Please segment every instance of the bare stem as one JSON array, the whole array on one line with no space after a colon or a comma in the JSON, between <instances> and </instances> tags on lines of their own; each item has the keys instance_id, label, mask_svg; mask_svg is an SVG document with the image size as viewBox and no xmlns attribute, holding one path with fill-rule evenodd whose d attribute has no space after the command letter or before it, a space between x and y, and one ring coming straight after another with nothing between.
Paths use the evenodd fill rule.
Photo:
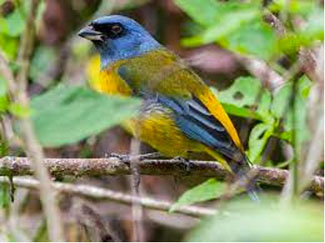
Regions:
<instances>
[{"instance_id":1,"label":"bare stem","mask_svg":"<svg viewBox=\"0 0 325 243\"><path fill-rule=\"evenodd\" d=\"M139 159L138 155L140 154L140 142L137 138L133 138L131 142L131 149L130 147L131 155L130 161L131 175L131 189L132 195L134 199L137 198L141 197L139 187L140 189L140 178L139 163ZM142 205L137 200L133 200L132 202L133 236L133 241L139 242L143 242L144 240L143 220L143 214Z\"/></svg>"},{"instance_id":2,"label":"bare stem","mask_svg":"<svg viewBox=\"0 0 325 243\"><path fill-rule=\"evenodd\" d=\"M69 194L73 194L90 198L101 199L105 199L124 204L131 205L134 201L149 209L159 210L160 211L169 211L173 203L169 202L160 200L159 201L152 198L146 197L135 197L126 193L118 192L93 186L85 185L77 185L66 183L62 183L56 182L51 185L57 192ZM182 206L174 212L194 217L198 217L209 216L216 214L218 212L214 209L192 206ZM34 179L28 178L14 178L13 183L17 186L30 189L40 189L40 182ZM0 177L0 183L9 183L8 177Z\"/></svg>"},{"instance_id":3,"label":"bare stem","mask_svg":"<svg viewBox=\"0 0 325 243\"><path fill-rule=\"evenodd\" d=\"M58 208L56 204L55 195L51 187L51 180L48 172L45 166L43 165L44 157L42 149L35 135L33 125L29 117L19 117L18 121L21 128L21 136L24 147L28 156L32 162L36 177L40 180L40 190L41 200L47 222L50 241L64 241L62 223ZM27 19L25 31L21 37L20 47L17 62L20 66L20 68L16 78L14 76L8 64L3 55L0 56L0 71L7 81L8 87L12 101L13 102L23 107L28 108L29 106L29 99L26 91L28 74L31 56L33 50L35 35L35 18L40 1L38 0L32 0L29 13Z\"/></svg>"},{"instance_id":4,"label":"bare stem","mask_svg":"<svg viewBox=\"0 0 325 243\"><path fill-rule=\"evenodd\" d=\"M254 58L238 55L236 55L237 60L243 64L247 69L250 73L251 73L256 77L261 80L262 84L266 87L272 92L274 92L275 91L285 83L285 81L281 75L280 75L270 67L262 60Z\"/></svg>"}]
</instances>

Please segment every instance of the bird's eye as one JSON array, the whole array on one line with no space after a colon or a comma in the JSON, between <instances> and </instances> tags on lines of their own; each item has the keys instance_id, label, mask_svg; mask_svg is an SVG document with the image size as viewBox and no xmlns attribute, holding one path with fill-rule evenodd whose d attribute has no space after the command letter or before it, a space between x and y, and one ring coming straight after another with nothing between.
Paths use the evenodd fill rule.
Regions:
<instances>
[{"instance_id":1,"label":"bird's eye","mask_svg":"<svg viewBox=\"0 0 325 243\"><path fill-rule=\"evenodd\" d=\"M121 24L117 23L106 23L94 22L90 24L95 30L100 32L102 33L104 37L113 39L118 38L124 35L125 34L125 30Z\"/></svg>"},{"instance_id":2,"label":"bird's eye","mask_svg":"<svg viewBox=\"0 0 325 243\"><path fill-rule=\"evenodd\" d=\"M120 34L123 30L121 26L116 24L112 26L111 29L112 34L116 36Z\"/></svg>"}]
</instances>

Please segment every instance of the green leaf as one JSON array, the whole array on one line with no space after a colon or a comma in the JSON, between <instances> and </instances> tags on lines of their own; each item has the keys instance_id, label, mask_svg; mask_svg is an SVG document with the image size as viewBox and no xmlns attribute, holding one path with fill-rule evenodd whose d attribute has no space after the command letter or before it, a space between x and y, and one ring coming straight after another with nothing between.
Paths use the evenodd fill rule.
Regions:
<instances>
[{"instance_id":1,"label":"green leaf","mask_svg":"<svg viewBox=\"0 0 325 243\"><path fill-rule=\"evenodd\" d=\"M280 89L275 92L273 96L273 100L271 106L271 111L274 116L279 119L283 117L286 110L288 106L291 94L291 90L292 88L291 84L287 83L285 83Z\"/></svg>"},{"instance_id":2,"label":"green leaf","mask_svg":"<svg viewBox=\"0 0 325 243\"><path fill-rule=\"evenodd\" d=\"M268 60L275 54L276 54L278 50L276 36L272 28L266 24L260 21L253 21L241 27L229 37L229 39L224 43L221 42L221 45L231 50L239 53L244 54L254 55L261 59Z\"/></svg>"},{"instance_id":3,"label":"green leaf","mask_svg":"<svg viewBox=\"0 0 325 243\"><path fill-rule=\"evenodd\" d=\"M209 28L201 34L201 35L183 39L182 42L183 45L191 47L216 42L226 49L243 54L250 55L254 55L262 59L269 60L272 56L278 52L278 44L275 33L271 27L259 21L248 21L255 18L253 14L250 18L246 18L241 22L236 25L231 25L231 21L225 22L229 24L222 23L222 25Z\"/></svg>"},{"instance_id":4,"label":"green leaf","mask_svg":"<svg viewBox=\"0 0 325 243\"><path fill-rule=\"evenodd\" d=\"M270 7L271 11L287 11L298 18L303 20L304 24L300 24L298 28L293 31L288 30L286 34L279 38L278 42L279 42L278 46L284 53L289 54L295 54L299 51L301 47L306 46L312 46L316 40L324 41L324 11L322 6L320 6L314 1L297 0L288 2L288 7L286 6L287 4L284 0L278 0L271 4Z\"/></svg>"},{"instance_id":5,"label":"green leaf","mask_svg":"<svg viewBox=\"0 0 325 243\"><path fill-rule=\"evenodd\" d=\"M205 27L205 29L200 35L182 40L182 44L189 46L194 46L216 42L225 48L240 53L254 55L260 58L268 60L278 51L276 37L274 30L263 21L261 11L261 5L258 1L246 3L238 1L219 2L215 1L181 0L177 0L176 3L195 21Z\"/></svg>"},{"instance_id":6,"label":"green leaf","mask_svg":"<svg viewBox=\"0 0 325 243\"><path fill-rule=\"evenodd\" d=\"M17 37L21 35L25 27L25 19L21 12L19 9L14 9L16 10L11 13L5 18L0 18L0 34L4 34L13 37Z\"/></svg>"},{"instance_id":7,"label":"green leaf","mask_svg":"<svg viewBox=\"0 0 325 243\"><path fill-rule=\"evenodd\" d=\"M227 208L228 215L218 214L205 220L189 234L186 238L187 242L324 242L324 214L322 206L317 205L306 202L302 205L296 205L292 207L281 208L278 203L261 201L260 203L249 203L240 199L235 205L228 203Z\"/></svg>"},{"instance_id":8,"label":"green leaf","mask_svg":"<svg viewBox=\"0 0 325 243\"><path fill-rule=\"evenodd\" d=\"M201 184L185 192L178 200L170 209L170 212L173 212L180 208L181 206L193 204L199 202L210 200L215 198L221 195L224 190L224 185L222 182L218 182L216 179L212 178Z\"/></svg>"},{"instance_id":9,"label":"green leaf","mask_svg":"<svg viewBox=\"0 0 325 243\"><path fill-rule=\"evenodd\" d=\"M10 103L6 95L2 96L0 96L0 113L2 112L6 112L8 110Z\"/></svg>"},{"instance_id":10,"label":"green leaf","mask_svg":"<svg viewBox=\"0 0 325 243\"><path fill-rule=\"evenodd\" d=\"M40 96L36 97L32 100L33 115L32 116L37 136L43 146L50 147L61 146L61 145L74 143L91 135L97 134L132 117L136 114L140 104L140 100L133 98L126 98L118 96L111 96L103 95L91 90L82 87L64 86L59 86L54 89Z\"/></svg>"},{"instance_id":11,"label":"green leaf","mask_svg":"<svg viewBox=\"0 0 325 243\"><path fill-rule=\"evenodd\" d=\"M239 107L235 105L226 103L222 103L223 107L228 114L234 115L240 117L248 118L252 118L258 120L262 120L262 117L261 117L253 111L250 109L242 107Z\"/></svg>"},{"instance_id":12,"label":"green leaf","mask_svg":"<svg viewBox=\"0 0 325 243\"><path fill-rule=\"evenodd\" d=\"M307 26L302 30L301 29L300 34L306 36L308 39L309 37L310 42L316 40L320 40L324 41L324 10L320 8L319 8L312 12L312 13L308 18L307 22Z\"/></svg>"},{"instance_id":13,"label":"green leaf","mask_svg":"<svg viewBox=\"0 0 325 243\"><path fill-rule=\"evenodd\" d=\"M31 109L28 107L24 106L20 104L14 103L10 103L8 107L8 110L14 115L21 118L25 118L29 116L30 116L31 112Z\"/></svg>"},{"instance_id":14,"label":"green leaf","mask_svg":"<svg viewBox=\"0 0 325 243\"><path fill-rule=\"evenodd\" d=\"M260 83L257 79L250 77L241 77L237 79L236 79L232 85L227 89L224 91L219 92L218 96L221 102L228 103L236 105L239 107L245 107L243 106L249 107L255 104L256 103L256 99L261 89L261 87Z\"/></svg>"},{"instance_id":15,"label":"green leaf","mask_svg":"<svg viewBox=\"0 0 325 243\"><path fill-rule=\"evenodd\" d=\"M248 156L251 162L258 163L261 155L269 139L273 132L273 126L269 124L261 123L257 125L252 129L252 130L249 137L249 145Z\"/></svg>"},{"instance_id":16,"label":"green leaf","mask_svg":"<svg viewBox=\"0 0 325 243\"><path fill-rule=\"evenodd\" d=\"M200 24L206 26L213 25L218 17L219 12L218 10L221 4L214 0L203 0L205 1L199 0L175 0L175 3L193 19Z\"/></svg>"},{"instance_id":17,"label":"green leaf","mask_svg":"<svg viewBox=\"0 0 325 243\"><path fill-rule=\"evenodd\" d=\"M259 13L256 8L254 9L255 8L251 9L246 9L239 11L235 13L234 12L235 16L233 16L229 14L225 14L222 24L215 24L212 26L206 29L206 30L202 35L202 39L204 44L211 43L215 41L219 41L233 33L238 30L241 26L246 26L244 25L252 20L255 20Z\"/></svg>"},{"instance_id":18,"label":"green leaf","mask_svg":"<svg viewBox=\"0 0 325 243\"><path fill-rule=\"evenodd\" d=\"M269 113L269 108L271 104L271 97L270 93L266 89L262 88L259 80L251 77L241 77L236 79L232 85L227 89L223 91L218 92L217 96L220 101L224 106L227 112L231 114L240 116L244 117L248 117L260 120L273 122L272 116ZM211 89L215 92L215 89Z\"/></svg>"},{"instance_id":19,"label":"green leaf","mask_svg":"<svg viewBox=\"0 0 325 243\"><path fill-rule=\"evenodd\" d=\"M9 185L5 183L1 184L0 185L0 209L3 208L8 208L10 205L11 200L10 197Z\"/></svg>"},{"instance_id":20,"label":"green leaf","mask_svg":"<svg viewBox=\"0 0 325 243\"><path fill-rule=\"evenodd\" d=\"M296 14L304 16L306 16L313 12L317 6L317 5L316 1L310 0L312 1L300 0L295 0L287 2L286 0L274 0L268 7L271 11L275 12L284 11L282 10L287 11L292 14Z\"/></svg>"},{"instance_id":21,"label":"green leaf","mask_svg":"<svg viewBox=\"0 0 325 243\"><path fill-rule=\"evenodd\" d=\"M6 95L7 90L7 86L6 81L0 74L0 97Z\"/></svg>"},{"instance_id":22,"label":"green leaf","mask_svg":"<svg viewBox=\"0 0 325 243\"><path fill-rule=\"evenodd\" d=\"M8 58L8 59L12 60L15 58L18 48L18 38L11 37L6 35L1 35L0 33L0 49L5 53ZM0 27L1 29L1 25Z\"/></svg>"}]
</instances>

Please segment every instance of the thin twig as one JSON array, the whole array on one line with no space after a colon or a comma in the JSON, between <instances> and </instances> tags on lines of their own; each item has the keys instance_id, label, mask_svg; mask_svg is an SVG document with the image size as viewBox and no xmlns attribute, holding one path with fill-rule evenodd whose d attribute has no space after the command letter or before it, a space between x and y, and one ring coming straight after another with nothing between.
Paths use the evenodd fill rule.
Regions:
<instances>
[{"instance_id":1,"label":"thin twig","mask_svg":"<svg viewBox=\"0 0 325 243\"><path fill-rule=\"evenodd\" d=\"M10 233L15 237L13 238L17 241L22 241L26 242L31 241L31 240L27 234L23 230L19 224L20 217L19 215L21 208L21 206L24 202L29 191L23 188L19 188L19 190L15 195L15 201L11 204L10 213L8 221L8 226ZM10 180L8 180L10 185L11 184Z\"/></svg>"},{"instance_id":2,"label":"thin twig","mask_svg":"<svg viewBox=\"0 0 325 243\"><path fill-rule=\"evenodd\" d=\"M57 191L61 193L74 194L90 198L99 199L107 199L112 201L129 205L132 205L132 202L135 201L140 204L144 207L161 211L169 211L173 203L169 202L160 200L159 201L152 198L146 197L134 197L131 195L124 193L87 185L77 185L66 183L54 182L56 183L52 183L52 187ZM214 209L192 206L182 206L174 212L194 217L198 217L211 216L218 212ZM32 189L39 189L40 185L39 181L29 178L14 178L13 183L17 186ZM6 177L0 177L0 183L9 183L8 178Z\"/></svg>"},{"instance_id":3,"label":"thin twig","mask_svg":"<svg viewBox=\"0 0 325 243\"><path fill-rule=\"evenodd\" d=\"M280 36L284 36L286 33L286 29L285 27L278 17L277 17L270 11L266 8L262 11L264 12L264 17L265 21L271 25L274 29L275 30L277 35Z\"/></svg>"},{"instance_id":4,"label":"thin twig","mask_svg":"<svg viewBox=\"0 0 325 243\"><path fill-rule=\"evenodd\" d=\"M131 162L126 159L120 159L115 156L110 158L87 159L71 158L46 158L43 162L53 176L61 176L70 175L78 177L85 176L124 175L130 175L130 167L126 164ZM153 160L144 159L140 159L139 166L141 175L164 175L187 176L211 177L215 177L222 180L228 173L219 162L212 161L190 161L191 168L188 172L186 169L188 165L184 161L176 159L166 160L157 159ZM0 159L0 175L7 175L17 176L32 175L33 171L30 160L24 157L4 157ZM270 185L278 187L282 187L285 183L289 174L288 170L256 166L259 172L257 180L266 185ZM318 197L323 197L324 193L324 177L318 176L313 176L311 183L307 190L313 191Z\"/></svg>"},{"instance_id":5,"label":"thin twig","mask_svg":"<svg viewBox=\"0 0 325 243\"><path fill-rule=\"evenodd\" d=\"M131 141L131 145L130 149L131 155L130 161L131 177L131 190L133 198L137 198L141 197L139 187L140 189L140 176L139 163L139 159L138 155L140 154L140 142L138 139L134 138ZM132 212L133 228L133 232L132 241L139 242L143 242L144 240L143 217L143 213L142 206L138 201L134 200L132 202Z\"/></svg>"},{"instance_id":6,"label":"thin twig","mask_svg":"<svg viewBox=\"0 0 325 243\"><path fill-rule=\"evenodd\" d=\"M307 147L308 149L303 152L304 163L302 165L302 175L299 192L303 191L310 182L314 173L320 166L324 152L324 52L324 46L319 44L310 49L304 48L300 49L299 58L305 73L310 79L314 81L310 91L307 108L308 112L308 125L311 136Z\"/></svg>"},{"instance_id":7,"label":"thin twig","mask_svg":"<svg viewBox=\"0 0 325 243\"><path fill-rule=\"evenodd\" d=\"M97 212L93 206L84 200L80 200L80 197L77 202L73 202L73 208L74 214L78 221L78 223L86 227L87 234L89 235L91 241L100 242L121 242L122 240L111 230L107 226L102 215Z\"/></svg>"},{"instance_id":8,"label":"thin twig","mask_svg":"<svg viewBox=\"0 0 325 243\"><path fill-rule=\"evenodd\" d=\"M7 86L10 94L15 94L17 89L15 79L11 70L10 70L8 61L6 59L4 54L0 48L0 71L3 77L6 81Z\"/></svg>"},{"instance_id":9,"label":"thin twig","mask_svg":"<svg viewBox=\"0 0 325 243\"><path fill-rule=\"evenodd\" d=\"M313 174L319 167L324 150L324 112L320 112L321 115L316 125L316 130L311 140L308 153L306 159L305 168L303 172L303 179L300 185L300 190L304 190L307 185L309 184L313 177Z\"/></svg>"},{"instance_id":10,"label":"thin twig","mask_svg":"<svg viewBox=\"0 0 325 243\"><path fill-rule=\"evenodd\" d=\"M324 84L324 45L320 44L321 43L316 43L316 45L312 48L308 48L304 47L299 50L299 57L301 64L302 62L302 67L306 75L312 80L321 84Z\"/></svg>"},{"instance_id":11,"label":"thin twig","mask_svg":"<svg viewBox=\"0 0 325 243\"><path fill-rule=\"evenodd\" d=\"M242 63L250 73L251 73L256 77L261 80L262 84L266 87L272 92L274 92L275 91L285 83L285 79L279 74L270 67L269 67L267 63L262 60L250 57L243 56L239 55L235 55L238 61Z\"/></svg>"},{"instance_id":12,"label":"thin twig","mask_svg":"<svg viewBox=\"0 0 325 243\"><path fill-rule=\"evenodd\" d=\"M49 238L53 241L64 241L62 224L60 215L57 207L54 193L51 188L51 180L48 172L43 164L44 157L42 149L35 135L33 125L29 117L22 117L18 119L21 130L21 137L27 154L33 163L32 164L34 168L36 177L41 181L40 188L41 201L46 217L49 235ZM35 35L35 17L40 1L38 0L32 0L29 13L27 19L25 29L21 37L20 47L17 62L20 66L20 67L16 80L4 56L0 55L0 70L7 82L12 101L24 107L29 108L29 99L26 91L28 74L30 65L30 61L33 50Z\"/></svg>"},{"instance_id":13,"label":"thin twig","mask_svg":"<svg viewBox=\"0 0 325 243\"><path fill-rule=\"evenodd\" d=\"M299 177L303 175L302 166L298 165L298 164L301 159L301 152L302 145L298 143L296 135L296 104L296 98L298 90L298 78L302 75L301 71L303 66L302 58L294 63L284 76L284 79L288 81L292 80L291 96L286 106L286 111L289 111L289 107L293 110L290 112L285 114L291 115L292 121L292 128L293 126L292 134L292 138L293 158L290 164L290 174L286 183L282 191L282 195L281 200L285 206L287 202L291 202L298 194L298 191L300 187L300 183L304 179Z\"/></svg>"}]
</instances>

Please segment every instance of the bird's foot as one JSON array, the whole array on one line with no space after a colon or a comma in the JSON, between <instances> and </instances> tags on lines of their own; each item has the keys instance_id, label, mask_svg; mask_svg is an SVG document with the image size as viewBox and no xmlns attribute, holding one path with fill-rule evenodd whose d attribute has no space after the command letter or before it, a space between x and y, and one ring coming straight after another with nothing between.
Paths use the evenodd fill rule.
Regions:
<instances>
[{"instance_id":1,"label":"bird's foot","mask_svg":"<svg viewBox=\"0 0 325 243\"><path fill-rule=\"evenodd\" d=\"M130 156L126 154L110 153L109 154L105 154L105 158L107 158L111 157L119 159L122 163L124 163L129 164L130 160Z\"/></svg>"},{"instance_id":2,"label":"bird's foot","mask_svg":"<svg viewBox=\"0 0 325 243\"><path fill-rule=\"evenodd\" d=\"M190 174L191 170L192 164L189 159L179 156L177 156L172 159L183 163L183 165L185 165L186 176Z\"/></svg>"}]
</instances>

